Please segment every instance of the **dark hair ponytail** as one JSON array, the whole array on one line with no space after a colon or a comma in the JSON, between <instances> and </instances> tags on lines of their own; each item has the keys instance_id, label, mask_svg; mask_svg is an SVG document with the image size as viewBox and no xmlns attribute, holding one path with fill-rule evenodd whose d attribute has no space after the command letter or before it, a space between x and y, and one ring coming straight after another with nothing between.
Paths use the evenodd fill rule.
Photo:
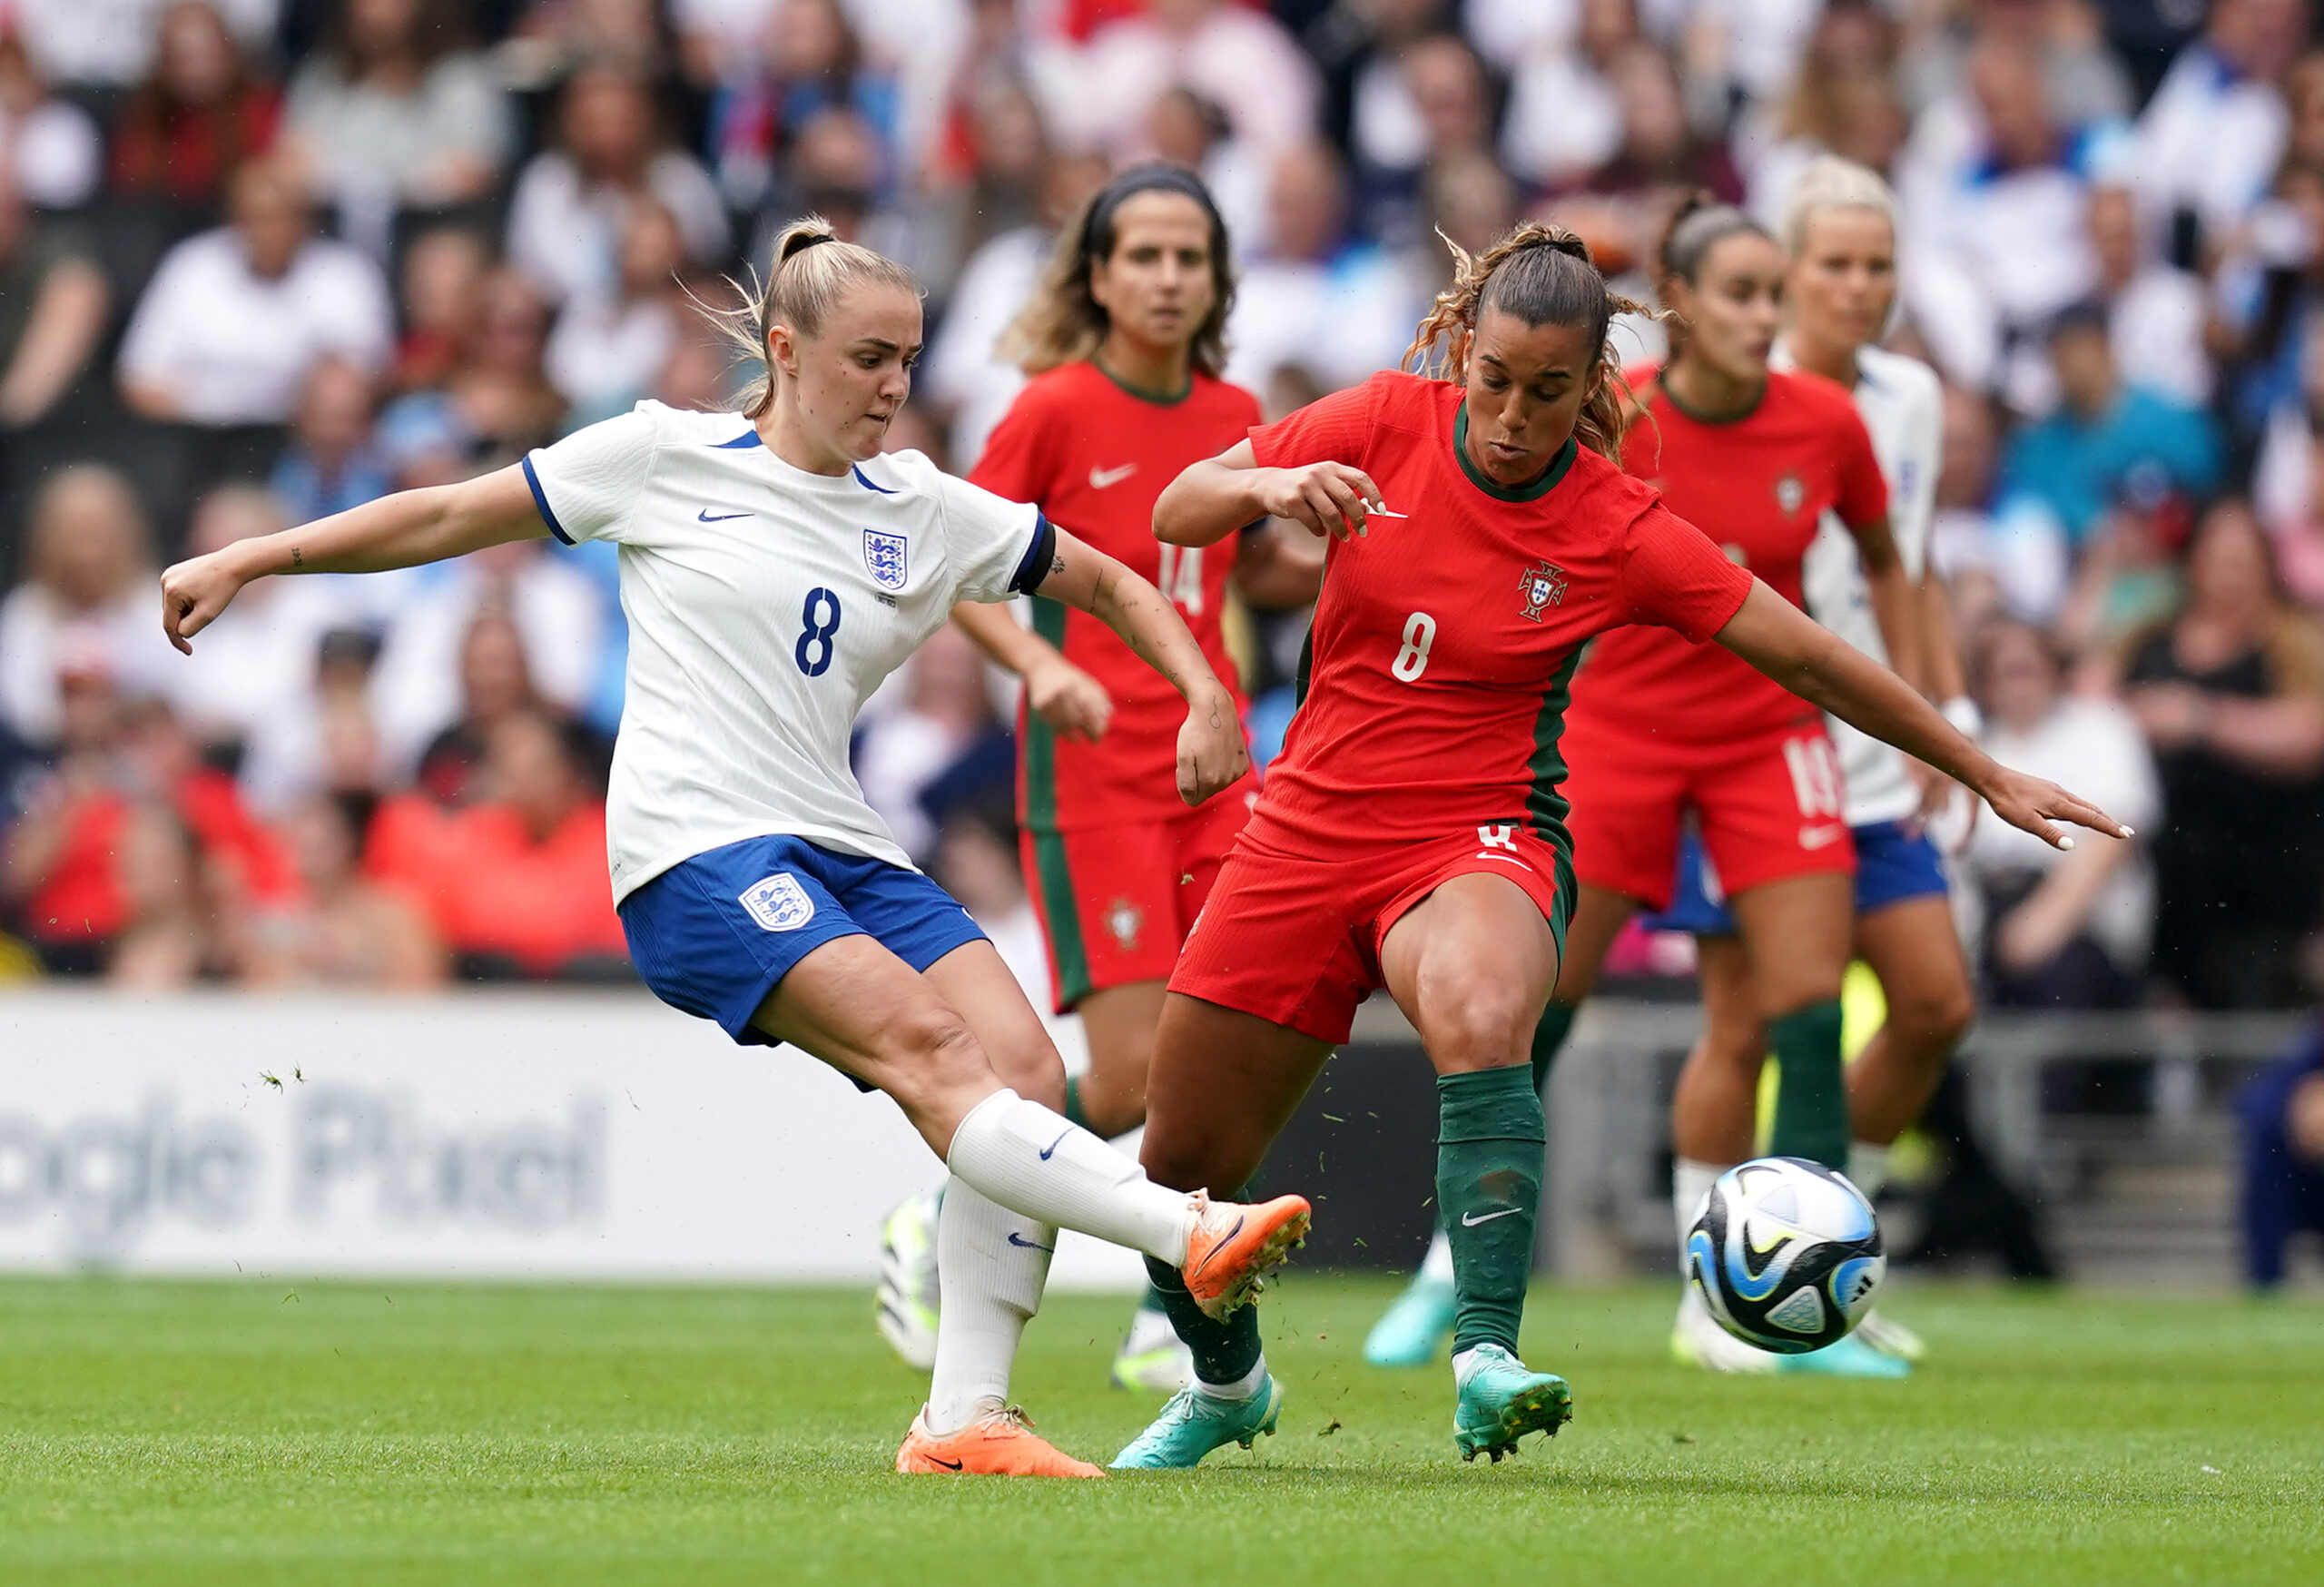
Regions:
<instances>
[{"instance_id":1,"label":"dark hair ponytail","mask_svg":"<svg viewBox=\"0 0 2324 1587\"><path fill-rule=\"evenodd\" d=\"M1511 313L1529 325L1587 325L1597 377L1576 421L1575 433L1582 444L1618 462L1630 395L1608 338L1611 319L1620 312L1656 317L1654 310L1610 291L1580 235L1550 222L1523 222L1475 257L1439 232L1454 260L1453 282L1438 295L1402 360L1405 368L1464 381L1470 343L1480 317L1487 308Z\"/></svg>"}]
</instances>

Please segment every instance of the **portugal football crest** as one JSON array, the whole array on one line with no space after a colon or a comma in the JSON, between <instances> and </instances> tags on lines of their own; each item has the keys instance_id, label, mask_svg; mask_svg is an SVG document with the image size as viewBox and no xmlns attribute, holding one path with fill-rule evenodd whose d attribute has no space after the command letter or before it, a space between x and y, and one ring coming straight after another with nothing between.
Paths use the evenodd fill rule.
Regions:
<instances>
[{"instance_id":1,"label":"portugal football crest","mask_svg":"<svg viewBox=\"0 0 2324 1587\"><path fill-rule=\"evenodd\" d=\"M882 587L891 590L901 590L908 581L908 541L901 536L866 529L863 533L864 554L868 568L875 581Z\"/></svg>"},{"instance_id":2,"label":"portugal football crest","mask_svg":"<svg viewBox=\"0 0 2324 1587\"><path fill-rule=\"evenodd\" d=\"M1806 486L1797 475L1787 473L1777 482L1774 492L1778 506L1787 517L1796 515L1806 498Z\"/></svg>"},{"instance_id":3,"label":"portugal football crest","mask_svg":"<svg viewBox=\"0 0 2324 1587\"><path fill-rule=\"evenodd\" d=\"M1540 623L1544 608L1561 604L1568 587L1568 577L1561 568L1545 561L1531 566L1521 575L1520 588L1523 617Z\"/></svg>"},{"instance_id":4,"label":"portugal football crest","mask_svg":"<svg viewBox=\"0 0 2324 1587\"><path fill-rule=\"evenodd\" d=\"M1122 951L1135 951L1144 921L1143 910L1126 897L1117 900L1108 911L1106 920L1107 928Z\"/></svg>"}]
</instances>

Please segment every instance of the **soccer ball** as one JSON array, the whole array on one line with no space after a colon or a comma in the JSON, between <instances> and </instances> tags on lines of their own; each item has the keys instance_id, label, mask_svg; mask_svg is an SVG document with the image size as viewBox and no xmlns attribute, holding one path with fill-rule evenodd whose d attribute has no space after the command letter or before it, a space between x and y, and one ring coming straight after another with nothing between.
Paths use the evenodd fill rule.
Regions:
<instances>
[{"instance_id":1,"label":"soccer ball","mask_svg":"<svg viewBox=\"0 0 2324 1587\"><path fill-rule=\"evenodd\" d=\"M1797 1158L1765 1158L1742 1163L1722 1174L1710 1189L1687 1237L1687 1272L1715 1318L1730 1335L1761 1350L1786 1355L1805 1354L1844 1338L1868 1310L1887 1266L1876 1220L1868 1200L1845 1177L1816 1163Z\"/></svg>"}]
</instances>

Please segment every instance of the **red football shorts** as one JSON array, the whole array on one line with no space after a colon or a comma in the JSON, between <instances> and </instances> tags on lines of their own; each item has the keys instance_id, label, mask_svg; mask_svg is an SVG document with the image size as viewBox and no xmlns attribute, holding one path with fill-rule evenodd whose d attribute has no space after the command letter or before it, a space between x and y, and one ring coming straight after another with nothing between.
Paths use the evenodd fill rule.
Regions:
<instances>
[{"instance_id":1,"label":"red football shorts","mask_svg":"<svg viewBox=\"0 0 2324 1587\"><path fill-rule=\"evenodd\" d=\"M1384 847L1354 844L1328 860L1289 855L1244 837L1230 853L1169 983L1169 990L1261 1018L1334 1045L1347 1040L1355 1008L1383 982L1379 956L1386 934L1403 916L1451 878L1477 872L1505 876L1527 891L1549 922L1561 951L1576 892L1567 857L1527 827L1498 824L1475 828L1438 842Z\"/></svg>"},{"instance_id":2,"label":"red football shorts","mask_svg":"<svg viewBox=\"0 0 2324 1587\"><path fill-rule=\"evenodd\" d=\"M1672 896L1682 818L1691 813L1726 896L1798 875L1855 870L1855 850L1844 815L1844 783L1836 750L1820 723L1728 743L1679 743L1569 716L1561 745L1570 769L1565 785L1576 874L1583 883L1617 892L1660 912Z\"/></svg>"},{"instance_id":3,"label":"red football shorts","mask_svg":"<svg viewBox=\"0 0 2324 1587\"><path fill-rule=\"evenodd\" d=\"M1078 828L1061 833L1020 832L1020 856L1029 892L1048 944L1056 1010L1067 1013L1091 991L1170 977L1187 932L1209 896L1225 857L1248 818L1256 793L1236 788L1173 820Z\"/></svg>"}]
</instances>

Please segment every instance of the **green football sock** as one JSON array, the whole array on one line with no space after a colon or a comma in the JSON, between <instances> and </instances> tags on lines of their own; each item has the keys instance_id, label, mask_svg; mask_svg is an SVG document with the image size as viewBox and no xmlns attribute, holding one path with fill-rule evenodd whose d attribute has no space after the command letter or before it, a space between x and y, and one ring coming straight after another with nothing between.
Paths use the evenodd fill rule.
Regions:
<instances>
[{"instance_id":1,"label":"green football sock","mask_svg":"<svg viewBox=\"0 0 2324 1587\"><path fill-rule=\"evenodd\" d=\"M1151 1290L1158 1298L1178 1336L1189 1348L1197 1377L1208 1384L1235 1384L1248 1376L1260 1359L1262 1348L1256 1305L1242 1306L1222 1321L1207 1316L1189 1295L1179 1269L1149 1256L1146 1259Z\"/></svg>"},{"instance_id":2,"label":"green football sock","mask_svg":"<svg viewBox=\"0 0 2324 1587\"><path fill-rule=\"evenodd\" d=\"M1515 1353L1532 1254L1545 1138L1543 1111L1528 1067L1512 1067L1438 1077L1440 1123L1437 1169L1438 1204L1453 1257L1456 1304L1454 1353L1491 1342Z\"/></svg>"},{"instance_id":3,"label":"green football sock","mask_svg":"<svg viewBox=\"0 0 2324 1587\"><path fill-rule=\"evenodd\" d=\"M1837 999L1809 1005L1768 1021L1768 1040L1781 1070L1770 1135L1769 1155L1797 1157L1845 1171L1850 1138L1842 1054L1842 1005Z\"/></svg>"},{"instance_id":4,"label":"green football sock","mask_svg":"<svg viewBox=\"0 0 2324 1587\"><path fill-rule=\"evenodd\" d=\"M1068 1122L1085 1129L1091 1129L1083 1102L1081 1093L1081 1077L1068 1075L1066 1083L1063 1115Z\"/></svg>"},{"instance_id":5,"label":"green football sock","mask_svg":"<svg viewBox=\"0 0 2324 1587\"><path fill-rule=\"evenodd\" d=\"M1531 1046L1531 1068L1534 1088L1538 1095L1543 1090L1552 1064L1569 1034L1578 1012L1578 1008L1552 1000L1547 1004L1537 1025Z\"/></svg>"}]
</instances>

